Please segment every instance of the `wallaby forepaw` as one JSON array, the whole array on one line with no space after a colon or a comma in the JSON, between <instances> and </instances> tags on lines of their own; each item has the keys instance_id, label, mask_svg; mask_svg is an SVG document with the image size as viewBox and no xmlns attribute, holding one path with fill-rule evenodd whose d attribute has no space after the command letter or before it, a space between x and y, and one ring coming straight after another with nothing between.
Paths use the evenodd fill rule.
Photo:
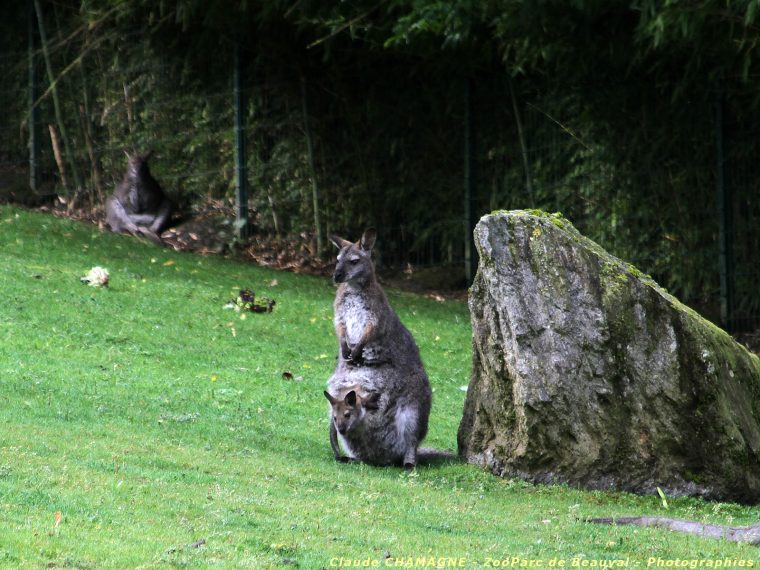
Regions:
<instances>
[{"instance_id":1,"label":"wallaby forepaw","mask_svg":"<svg viewBox=\"0 0 760 570\"><path fill-rule=\"evenodd\" d=\"M345 464L357 462L357 460L353 458L345 456L336 456L336 461L340 463L345 463Z\"/></svg>"},{"instance_id":2,"label":"wallaby forepaw","mask_svg":"<svg viewBox=\"0 0 760 570\"><path fill-rule=\"evenodd\" d=\"M411 462L407 462L404 462L403 468L408 471L409 471L413 470L416 466L416 464Z\"/></svg>"},{"instance_id":3,"label":"wallaby forepaw","mask_svg":"<svg viewBox=\"0 0 760 570\"><path fill-rule=\"evenodd\" d=\"M364 360L362 356L362 351L360 350L358 351L352 350L349 356L348 361L356 365L360 365L363 364Z\"/></svg>"}]
</instances>

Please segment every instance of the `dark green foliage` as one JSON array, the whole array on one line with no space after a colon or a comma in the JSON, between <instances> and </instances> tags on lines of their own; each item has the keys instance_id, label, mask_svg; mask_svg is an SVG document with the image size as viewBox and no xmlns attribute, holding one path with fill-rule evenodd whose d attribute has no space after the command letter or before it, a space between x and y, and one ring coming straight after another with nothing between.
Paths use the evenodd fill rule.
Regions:
<instances>
[{"instance_id":1,"label":"dark green foliage","mask_svg":"<svg viewBox=\"0 0 760 570\"><path fill-rule=\"evenodd\" d=\"M206 197L231 197L234 184L231 65L234 45L239 42L247 78L250 202L258 231L282 234L315 233L304 120L310 124L325 233L357 234L370 223L379 227L383 261L399 265L459 262L463 255L464 82L471 79L476 161L477 215L498 208L538 207L564 212L582 231L619 256L634 261L687 301L714 307L718 284L714 104L725 100L728 162L743 176L733 178L738 302L747 311L757 310L760 300L750 285L756 278L758 208L753 203L757 138L759 120L757 0L729 3L705 0L697 4L587 0L569 2L397 0L324 3L305 0L127 2L120 0L70 0L45 4L53 62L78 165L88 175L86 195L95 206L123 174L123 148L156 149L153 171L168 193L186 207ZM0 25L4 84L0 94L5 109L0 160L20 166L26 157L26 7L14 6ZM57 171L48 143L43 146L43 169L52 183ZM49 99L42 97L43 126L53 122ZM303 118L302 82L306 85L309 117ZM89 127L93 147L90 155L85 135Z\"/></svg>"}]
</instances>

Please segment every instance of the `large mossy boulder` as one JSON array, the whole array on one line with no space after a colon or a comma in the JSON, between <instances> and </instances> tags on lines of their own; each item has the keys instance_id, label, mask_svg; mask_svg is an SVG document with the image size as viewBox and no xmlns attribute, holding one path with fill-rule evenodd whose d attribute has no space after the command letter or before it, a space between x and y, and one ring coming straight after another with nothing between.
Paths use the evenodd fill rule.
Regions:
<instances>
[{"instance_id":1,"label":"large mossy boulder","mask_svg":"<svg viewBox=\"0 0 760 570\"><path fill-rule=\"evenodd\" d=\"M517 476L534 482L565 483L592 489L619 489L652 494L658 486L671 495L696 495L723 500L760 502L760 360L720 329L678 301L649 278L580 234L564 217L536 211L512 211L483 216L474 232L481 263L469 296L473 333L473 371L458 436L459 452L465 458L503 476Z\"/></svg>"}]
</instances>

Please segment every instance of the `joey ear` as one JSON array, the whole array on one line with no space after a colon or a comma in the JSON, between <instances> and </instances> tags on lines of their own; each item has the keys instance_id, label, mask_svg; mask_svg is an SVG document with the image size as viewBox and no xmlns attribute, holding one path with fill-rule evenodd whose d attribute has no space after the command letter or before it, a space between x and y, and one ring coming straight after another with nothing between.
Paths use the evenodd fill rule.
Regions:
<instances>
[{"instance_id":1,"label":"joey ear","mask_svg":"<svg viewBox=\"0 0 760 570\"><path fill-rule=\"evenodd\" d=\"M331 235L329 238L330 240L339 250L347 246L351 245L351 242L348 241L343 239L336 235Z\"/></svg>"},{"instance_id":2,"label":"joey ear","mask_svg":"<svg viewBox=\"0 0 760 570\"><path fill-rule=\"evenodd\" d=\"M345 402L351 407L355 407L356 406L357 398L356 393L353 389L346 394L345 398Z\"/></svg>"},{"instance_id":3,"label":"joey ear","mask_svg":"<svg viewBox=\"0 0 760 570\"><path fill-rule=\"evenodd\" d=\"M334 405L337 401L329 392L325 391L323 392L325 396L329 401L331 405Z\"/></svg>"},{"instance_id":4,"label":"joey ear","mask_svg":"<svg viewBox=\"0 0 760 570\"><path fill-rule=\"evenodd\" d=\"M362 250L367 251L371 251L374 246L377 236L377 232L375 228L367 228L361 238L360 243Z\"/></svg>"}]
</instances>

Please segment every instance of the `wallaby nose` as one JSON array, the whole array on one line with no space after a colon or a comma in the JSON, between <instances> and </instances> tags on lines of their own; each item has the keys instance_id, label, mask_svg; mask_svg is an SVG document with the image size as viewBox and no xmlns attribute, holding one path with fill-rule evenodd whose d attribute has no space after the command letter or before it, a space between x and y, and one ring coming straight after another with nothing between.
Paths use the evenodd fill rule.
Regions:
<instances>
[{"instance_id":1,"label":"wallaby nose","mask_svg":"<svg viewBox=\"0 0 760 570\"><path fill-rule=\"evenodd\" d=\"M347 426L339 426L338 429L339 433L343 435L345 434L347 430Z\"/></svg>"},{"instance_id":2,"label":"wallaby nose","mask_svg":"<svg viewBox=\"0 0 760 570\"><path fill-rule=\"evenodd\" d=\"M335 271L333 277L334 282L337 283L342 283L343 281L345 276L343 271Z\"/></svg>"}]
</instances>

